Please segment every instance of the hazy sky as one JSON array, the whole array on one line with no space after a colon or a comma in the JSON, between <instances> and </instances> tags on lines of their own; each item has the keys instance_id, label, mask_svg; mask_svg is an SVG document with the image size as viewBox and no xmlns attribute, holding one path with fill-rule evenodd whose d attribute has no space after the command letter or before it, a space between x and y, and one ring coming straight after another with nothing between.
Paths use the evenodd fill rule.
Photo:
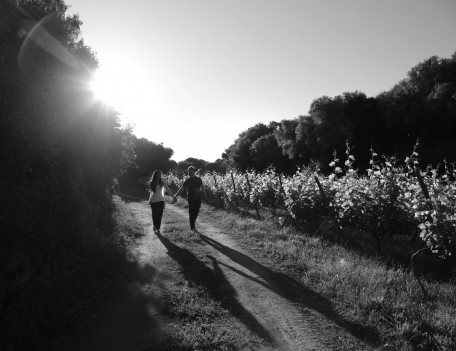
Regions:
<instances>
[{"instance_id":1,"label":"hazy sky","mask_svg":"<svg viewBox=\"0 0 456 351\"><path fill-rule=\"evenodd\" d=\"M123 118L135 124L135 134L173 149L176 162L192 156L214 162L229 147L242 131L260 122L280 121L307 114L312 100L325 95L332 97L347 91L361 91L372 97L388 89L403 78L412 67L431 56L450 57L456 50L456 0L450 0L160 0L65 0L71 7L68 13L78 13L83 22L82 35L86 43L96 52L106 77L114 79L109 89L117 85L122 98L118 99Z\"/></svg>"}]
</instances>

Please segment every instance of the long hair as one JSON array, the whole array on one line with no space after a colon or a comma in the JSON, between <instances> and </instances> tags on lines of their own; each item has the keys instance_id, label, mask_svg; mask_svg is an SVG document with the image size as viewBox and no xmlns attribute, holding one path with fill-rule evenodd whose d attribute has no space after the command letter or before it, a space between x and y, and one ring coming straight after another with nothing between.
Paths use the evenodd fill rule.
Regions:
<instances>
[{"instance_id":1,"label":"long hair","mask_svg":"<svg viewBox=\"0 0 456 351\"><path fill-rule=\"evenodd\" d=\"M155 192L156 190L157 185L163 186L163 182L161 178L161 171L159 170L155 170L149 183L150 189L150 191Z\"/></svg>"}]
</instances>

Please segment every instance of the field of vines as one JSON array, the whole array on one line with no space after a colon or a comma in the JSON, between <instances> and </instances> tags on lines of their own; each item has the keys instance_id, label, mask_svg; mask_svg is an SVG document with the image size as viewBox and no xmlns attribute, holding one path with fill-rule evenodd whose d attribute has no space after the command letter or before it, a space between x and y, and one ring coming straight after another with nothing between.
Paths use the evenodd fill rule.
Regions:
<instances>
[{"instance_id":1,"label":"field of vines","mask_svg":"<svg viewBox=\"0 0 456 351\"><path fill-rule=\"evenodd\" d=\"M285 215L282 220L293 219L295 223L306 221L320 222L330 216L340 229L349 228L361 231L381 242L391 235L401 235L422 241L423 245L421 250L429 250L440 257L447 258L456 252L456 198L455 167L445 162L435 167L420 167L416 147L411 155L404 160L380 157L371 149L370 169L360 174L355 167L355 160L348 145L343 162L339 160L336 154L330 165L333 171L327 176L309 168L302 168L290 176L278 174L272 168L260 173L255 171L241 172L234 171L224 174L208 173L200 175L204 183L204 201L220 209L255 212L260 216L259 208L280 209ZM175 188L182 184L183 180L169 173L166 177L168 183Z\"/></svg>"}]
</instances>

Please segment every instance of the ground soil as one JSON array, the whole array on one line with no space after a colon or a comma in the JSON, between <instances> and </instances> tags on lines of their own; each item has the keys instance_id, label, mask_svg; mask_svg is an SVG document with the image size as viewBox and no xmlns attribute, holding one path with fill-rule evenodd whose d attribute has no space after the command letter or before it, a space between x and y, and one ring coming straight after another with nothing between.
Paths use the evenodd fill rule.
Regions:
<instances>
[{"instance_id":1,"label":"ground soil","mask_svg":"<svg viewBox=\"0 0 456 351\"><path fill-rule=\"evenodd\" d=\"M73 345L73 350L159 350L164 344L168 319L163 313L163 292L185 279L190 285L202 286L211 291L211 296L230 312L233 322L228 328L233 328L236 336L245 339L240 350L371 350L351 325L333 311L329 302L316 292L268 266L267 260L243 247L232 233L217 220L215 213L203 209L197 221L197 234L189 230L187 208L167 204L163 218L162 235L155 235L152 229L150 210L146 201L126 201L134 219L144 231L137 239L131 250L131 264L115 293L109 297L109 302L100 316L95 316L94 329L90 336ZM173 242L173 231L177 228L188 228L188 241ZM211 286L204 286L206 281L212 281Z\"/></svg>"}]
</instances>

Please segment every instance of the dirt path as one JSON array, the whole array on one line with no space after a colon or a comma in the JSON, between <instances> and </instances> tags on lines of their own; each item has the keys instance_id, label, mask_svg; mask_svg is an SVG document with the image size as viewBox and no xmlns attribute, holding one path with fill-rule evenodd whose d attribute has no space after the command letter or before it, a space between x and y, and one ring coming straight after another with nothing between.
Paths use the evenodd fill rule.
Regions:
<instances>
[{"instance_id":1,"label":"dirt path","mask_svg":"<svg viewBox=\"0 0 456 351\"><path fill-rule=\"evenodd\" d=\"M244 325L265 341L263 349L282 350L336 350L347 349L368 350L369 348L347 332L350 327L347 322L342 322L331 309L329 303L317 294L280 273L276 273L256 260L252 255L241 248L230 235L215 224L210 222L211 218L203 213L197 223L201 246L193 249L209 258L211 262L210 269L218 275L222 284L219 289L222 298L230 300L232 314L244 323ZM186 218L187 214L186 210L175 206L169 206L168 213L175 217L182 216Z\"/></svg>"},{"instance_id":2,"label":"dirt path","mask_svg":"<svg viewBox=\"0 0 456 351\"><path fill-rule=\"evenodd\" d=\"M145 201L139 202L134 201L126 203L137 223L144 230L132 252L132 257L135 262L130 283L114 300L118 300L98 322L98 327L91 339L75 348L87 350L156 350L160 347L164 322L160 315L162 285L171 284L182 276L191 284L204 287L211 292L211 297L228 310L238 323L233 326L237 335L247 339L243 350L371 350L358 339L349 324L338 317L324 298L293 280L272 270L241 248L229 234L208 215L202 213L197 221L198 234L188 231L189 241L177 244L171 239L174 230L188 227L188 209L167 204L163 219L161 237L152 232L150 209Z\"/></svg>"},{"instance_id":3,"label":"dirt path","mask_svg":"<svg viewBox=\"0 0 456 351\"><path fill-rule=\"evenodd\" d=\"M183 249L167 239L167 231L177 225L188 226L187 209L167 204L164 221L162 238L150 234L138 248L138 255L149 261L151 256L158 256L166 254L182 266L185 279L196 284L204 284L203 277L211 275L219 283L210 289L215 290L214 297L219 299L242 324L263 341L261 349L282 350L329 350L352 349L355 344L359 350L369 349L346 331L351 327L340 321L327 303L322 297L287 277L274 272L254 259L252 255L243 250L231 237L202 213L197 223L198 234L188 234L196 236L196 245ZM130 203L130 207L144 220L144 225L150 227L149 210L144 203ZM141 210L146 213L141 216Z\"/></svg>"}]
</instances>

